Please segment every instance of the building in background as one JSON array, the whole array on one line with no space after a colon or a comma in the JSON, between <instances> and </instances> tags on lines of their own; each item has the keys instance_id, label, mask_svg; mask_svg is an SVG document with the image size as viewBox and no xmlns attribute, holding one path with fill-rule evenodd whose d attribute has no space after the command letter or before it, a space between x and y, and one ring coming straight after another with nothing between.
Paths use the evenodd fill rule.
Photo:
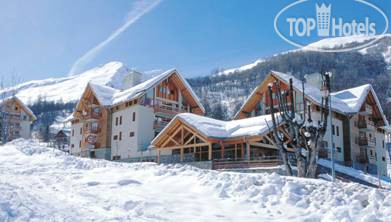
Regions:
<instances>
[{"instance_id":1,"label":"building in background","mask_svg":"<svg viewBox=\"0 0 391 222\"><path fill-rule=\"evenodd\" d=\"M349 166L374 174L387 175L386 146L385 130L389 125L375 92L370 84L331 93L332 108L332 127L328 127L321 146L320 157L326 158L330 158L331 154L331 146L335 149L335 158L337 162ZM272 82L279 81L283 89L289 89L289 79L292 78L295 92L294 101L297 113L303 111L303 97L302 82L291 75L273 71L265 79L251 94L242 106L235 116L235 119L241 119L264 115L270 113L270 104L267 87ZM322 95L320 90L316 81L320 78L312 75L309 82L305 84L305 96L306 104L311 106L312 119L320 124L320 107ZM274 99L275 109L278 109L278 100ZM330 133L333 137L333 145L330 141Z\"/></svg>"},{"instance_id":2,"label":"building in background","mask_svg":"<svg viewBox=\"0 0 391 222\"><path fill-rule=\"evenodd\" d=\"M10 141L19 138L23 138L27 139L31 138L31 125L37 118L33 113L21 100L16 97L11 97L0 101L0 117L1 115L0 124L0 139L1 143Z\"/></svg>"},{"instance_id":3,"label":"building in background","mask_svg":"<svg viewBox=\"0 0 391 222\"><path fill-rule=\"evenodd\" d=\"M71 130L70 147L71 154L94 158L103 158L113 160L126 160L131 161L146 160L150 157L156 157L155 150L148 149L151 141L171 120L178 113L188 112L203 115L205 111L199 100L187 82L176 70L172 69L165 72L141 83L140 82L141 77L139 73L131 73L124 79L129 82L127 89L116 89L106 86L90 82L87 86L78 103L72 116L69 120L72 124Z\"/></svg>"}]
</instances>

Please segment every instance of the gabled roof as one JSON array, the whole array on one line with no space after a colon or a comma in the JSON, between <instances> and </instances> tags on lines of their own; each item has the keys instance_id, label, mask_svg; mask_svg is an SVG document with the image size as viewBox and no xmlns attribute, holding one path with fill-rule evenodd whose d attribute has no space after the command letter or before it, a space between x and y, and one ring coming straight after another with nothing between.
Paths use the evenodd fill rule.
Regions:
<instances>
[{"instance_id":1,"label":"gabled roof","mask_svg":"<svg viewBox=\"0 0 391 222\"><path fill-rule=\"evenodd\" d=\"M162 135L169 129L171 125L174 125L177 121L181 121L196 130L202 135L206 138L215 139L233 139L243 137L259 136L268 133L271 129L273 125L271 115L266 115L249 118L245 119L228 121L224 121L218 120L203 116L191 113L181 113L176 115L164 129L155 138L151 143L152 145Z\"/></svg>"},{"instance_id":2,"label":"gabled roof","mask_svg":"<svg viewBox=\"0 0 391 222\"><path fill-rule=\"evenodd\" d=\"M105 106L111 106L113 103L113 98L116 94L120 92L120 90L107 86L89 82L88 85L90 86L93 93L100 104L100 105Z\"/></svg>"},{"instance_id":3,"label":"gabled roof","mask_svg":"<svg viewBox=\"0 0 391 222\"><path fill-rule=\"evenodd\" d=\"M332 93L332 96L337 98L341 100L351 108L351 109L354 113L358 113L365 102L367 98L370 94L372 95L375 101L377 108L378 108L386 127L390 126L389 125L387 118L385 116L378 98L371 84L366 84L364 85Z\"/></svg>"},{"instance_id":4,"label":"gabled roof","mask_svg":"<svg viewBox=\"0 0 391 222\"><path fill-rule=\"evenodd\" d=\"M185 79L174 69L170 69L158 75L135 86L125 90L121 90L115 89L111 87L90 82L89 82L87 87L90 87L93 93L97 99L99 103L103 106L114 106L124 102L132 100L141 96L145 94L147 90L155 86L172 75L176 74L187 89L197 105L198 105L204 114L205 110L201 103L199 99Z\"/></svg>"},{"instance_id":5,"label":"gabled roof","mask_svg":"<svg viewBox=\"0 0 391 222\"><path fill-rule=\"evenodd\" d=\"M31 109L26 106L20 99L15 96L7 98L6 98L2 100L0 100L0 105L1 105L5 103L13 101L17 102L26 113L31 117L34 122L37 118L35 115L31 110Z\"/></svg>"},{"instance_id":6,"label":"gabled roof","mask_svg":"<svg viewBox=\"0 0 391 222\"><path fill-rule=\"evenodd\" d=\"M368 94L370 91L374 96L377 104L385 122L387 126L388 123L384 115L380 104L377 98L376 94L371 85L364 85L361 86L333 93L331 93L331 104L333 111L338 112L345 115L349 115L358 113ZM271 73L267 76L272 76L285 83L285 84L289 84L289 79L292 78L294 90L302 92L302 82L296 78L292 75L279 72L275 71L271 71ZM321 103L322 95L320 89L305 83L305 93L308 99L316 104L320 105ZM253 91L236 114L235 115L235 119L239 115L251 98L258 92L265 82L263 82L253 90Z\"/></svg>"}]
</instances>

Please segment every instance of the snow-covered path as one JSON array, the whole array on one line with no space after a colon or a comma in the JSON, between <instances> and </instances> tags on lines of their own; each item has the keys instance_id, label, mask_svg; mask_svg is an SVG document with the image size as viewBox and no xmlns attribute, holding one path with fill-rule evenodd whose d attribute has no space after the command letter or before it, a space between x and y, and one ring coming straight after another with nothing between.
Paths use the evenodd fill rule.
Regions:
<instances>
[{"instance_id":1,"label":"snow-covered path","mask_svg":"<svg viewBox=\"0 0 391 222\"><path fill-rule=\"evenodd\" d=\"M0 221L267 221L305 221L339 221L345 219L349 221L372 221L376 219L391 221L391 192L364 187L357 184L350 184L338 182L333 184L325 181L284 177L274 174L246 174L210 171L180 165L162 166L150 163L136 164L117 163L100 160L82 159L43 147L30 141L20 140L4 146L0 146Z\"/></svg>"}]
</instances>

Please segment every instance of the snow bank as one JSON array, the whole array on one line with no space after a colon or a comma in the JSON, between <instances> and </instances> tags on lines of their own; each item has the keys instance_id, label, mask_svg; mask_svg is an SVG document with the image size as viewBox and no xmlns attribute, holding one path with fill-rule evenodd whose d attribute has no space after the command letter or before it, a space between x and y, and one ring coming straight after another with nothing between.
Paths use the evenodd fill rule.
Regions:
<instances>
[{"instance_id":1,"label":"snow bank","mask_svg":"<svg viewBox=\"0 0 391 222\"><path fill-rule=\"evenodd\" d=\"M190 166L174 165L163 166L150 163L129 164L77 158L39 145L31 141L17 140L0 148L0 221L155 221L314 221L391 221L391 195L389 191L369 188L353 183L336 182L332 183L326 181L285 177L274 174L247 174L201 170Z\"/></svg>"},{"instance_id":2,"label":"snow bank","mask_svg":"<svg viewBox=\"0 0 391 222\"><path fill-rule=\"evenodd\" d=\"M378 186L379 182L379 181L378 177L372 176L374 175L367 174L362 171L358 170L335 163L335 171L340 172L342 173L369 183ZM331 161L326 159L319 159L318 162L319 165L329 168L331 168ZM391 183L387 182L388 181L381 180L381 186L387 189L391 190Z\"/></svg>"}]
</instances>

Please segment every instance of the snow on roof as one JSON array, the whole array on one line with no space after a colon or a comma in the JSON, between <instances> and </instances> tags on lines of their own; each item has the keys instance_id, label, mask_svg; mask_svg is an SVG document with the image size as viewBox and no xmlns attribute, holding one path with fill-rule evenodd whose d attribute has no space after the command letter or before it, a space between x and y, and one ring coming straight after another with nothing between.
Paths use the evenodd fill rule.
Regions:
<instances>
[{"instance_id":1,"label":"snow on roof","mask_svg":"<svg viewBox=\"0 0 391 222\"><path fill-rule=\"evenodd\" d=\"M375 92L371 84L366 84L364 85L332 93L331 94L332 96L337 98L341 100L345 103L351 108L354 113L358 113L366 100L367 96L368 96L369 92L371 92L374 98L379 109L386 126L386 127L390 126L383 112L381 105Z\"/></svg>"},{"instance_id":2,"label":"snow on roof","mask_svg":"<svg viewBox=\"0 0 391 222\"><path fill-rule=\"evenodd\" d=\"M125 90L121 91L107 86L89 82L89 85L97 98L101 105L106 106L113 106L136 98L142 95L149 89L153 87L174 73L177 73L179 77L184 84L188 89L190 93L195 100L197 104L204 113L205 110L196 94L194 92L191 87L185 79L174 69L170 69L158 75L135 86Z\"/></svg>"},{"instance_id":3,"label":"snow on roof","mask_svg":"<svg viewBox=\"0 0 391 222\"><path fill-rule=\"evenodd\" d=\"M89 82L88 84L91 88L93 92L100 104L104 106L108 106L112 105L113 97L116 93L121 92L118 90L108 86L102 85L95 83Z\"/></svg>"},{"instance_id":4,"label":"snow on roof","mask_svg":"<svg viewBox=\"0 0 391 222\"><path fill-rule=\"evenodd\" d=\"M178 119L191 126L197 130L203 135L209 138L228 139L247 136L255 136L264 134L269 131L269 127L272 128L272 119L271 115L266 115L249 118L245 119L228 121L222 121L199 115L190 113L180 113L175 116L168 126L173 123ZM170 127L166 127L151 143L155 143L154 142L161 134Z\"/></svg>"},{"instance_id":5,"label":"snow on roof","mask_svg":"<svg viewBox=\"0 0 391 222\"><path fill-rule=\"evenodd\" d=\"M239 67L223 70L217 73L216 75L219 76L224 75L228 75L237 72L242 72L253 68L259 64L264 62L266 60L258 59L257 60L249 64L244 65Z\"/></svg>"},{"instance_id":6,"label":"snow on roof","mask_svg":"<svg viewBox=\"0 0 391 222\"><path fill-rule=\"evenodd\" d=\"M321 104L322 99L322 95L321 90L309 84L305 83L304 88L306 96L314 102L318 104ZM345 102L338 98L332 95L331 101L331 105L333 110L336 111L346 114L355 112L345 103ZM289 83L289 79L291 79L292 77L293 82L293 86L296 91L302 92L302 81L298 79L291 75L275 71L271 72L278 78L283 81L287 83Z\"/></svg>"},{"instance_id":7,"label":"snow on roof","mask_svg":"<svg viewBox=\"0 0 391 222\"><path fill-rule=\"evenodd\" d=\"M0 100L0 105L9 101L15 100L20 104L27 114L29 114L33 119L34 120L38 119L37 118L30 108L23 103L20 99L15 96L11 97L10 97Z\"/></svg>"},{"instance_id":8,"label":"snow on roof","mask_svg":"<svg viewBox=\"0 0 391 222\"><path fill-rule=\"evenodd\" d=\"M386 127L389 126L388 122L383 112L381 105L375 92L373 88L370 84L360 86L332 93L331 94L331 105L333 110L345 114L354 114L359 112L362 106L366 99L369 92L371 92L375 99L378 107L380 111ZM294 89L298 91L302 92L302 82L296 78L292 75L279 72L275 71L270 72L277 78L282 81L288 84L290 79L292 78L293 84ZM306 83L304 87L306 96L314 102L320 105L322 96L320 89L319 89ZM235 118L244 107L251 97L258 91L258 87L253 90L253 91L235 115Z\"/></svg>"},{"instance_id":9,"label":"snow on roof","mask_svg":"<svg viewBox=\"0 0 391 222\"><path fill-rule=\"evenodd\" d=\"M175 70L176 69L170 69L154 77L126 90L116 93L115 94L113 98L112 105L114 105L130 100L139 96L144 93L144 92L157 84L172 74Z\"/></svg>"}]
</instances>

